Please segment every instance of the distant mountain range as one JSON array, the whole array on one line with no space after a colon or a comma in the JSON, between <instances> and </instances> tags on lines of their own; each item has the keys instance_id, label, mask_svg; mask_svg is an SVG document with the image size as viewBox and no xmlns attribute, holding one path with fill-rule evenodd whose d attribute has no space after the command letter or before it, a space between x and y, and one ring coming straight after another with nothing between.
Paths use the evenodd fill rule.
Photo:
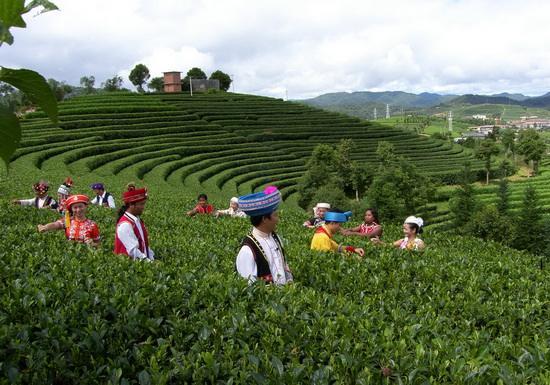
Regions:
<instances>
[{"instance_id":1,"label":"distant mountain range","mask_svg":"<svg viewBox=\"0 0 550 385\"><path fill-rule=\"evenodd\" d=\"M525 107L550 108L550 92L544 95L536 97L531 97L521 94L517 94L503 93L491 95L475 95L471 94L461 95L443 95L435 93L424 93L416 94L399 91L393 91L377 92L363 91L349 93L345 92L331 93L324 94L314 98L299 101L309 105L323 108L330 107L343 107L350 108L377 107L384 108L387 103L393 108L414 109L422 109L440 106L471 105L488 104L518 105Z\"/></svg>"}]
</instances>

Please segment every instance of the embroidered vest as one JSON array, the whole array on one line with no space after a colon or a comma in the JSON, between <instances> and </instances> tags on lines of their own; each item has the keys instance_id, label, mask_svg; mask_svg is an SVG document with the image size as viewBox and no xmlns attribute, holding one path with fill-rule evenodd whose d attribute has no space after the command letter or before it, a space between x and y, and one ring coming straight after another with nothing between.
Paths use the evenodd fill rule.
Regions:
<instances>
[{"instance_id":1,"label":"embroidered vest","mask_svg":"<svg viewBox=\"0 0 550 385\"><path fill-rule=\"evenodd\" d=\"M273 283L273 279L265 252L260 244L251 233L242 240L241 246L248 246L252 251L257 267L257 277L269 283ZM273 232L273 237L278 246L281 251L283 258L283 262L286 266L286 255L281 240L277 234Z\"/></svg>"},{"instance_id":2,"label":"embroidered vest","mask_svg":"<svg viewBox=\"0 0 550 385\"><path fill-rule=\"evenodd\" d=\"M109 192L105 192L105 195L103 199L102 200L102 205L106 203L108 204L108 198L112 196ZM99 204L101 197L100 197L96 195L95 199L94 197L94 204Z\"/></svg>"},{"instance_id":3,"label":"embroidered vest","mask_svg":"<svg viewBox=\"0 0 550 385\"><path fill-rule=\"evenodd\" d=\"M42 208L46 208L50 206L52 202L53 198L50 196L46 196L44 203L42 207ZM34 207L39 208L39 199L37 196L34 201Z\"/></svg>"},{"instance_id":4,"label":"embroidered vest","mask_svg":"<svg viewBox=\"0 0 550 385\"><path fill-rule=\"evenodd\" d=\"M133 231L135 235L138 240L138 247L140 251L149 257L149 252L148 233L144 223L141 220L141 225L143 232L144 239L143 240L135 222L125 214L117 221L117 229L120 224L125 223L129 223L132 227ZM115 232L115 238L114 253L117 254L129 255L124 245L118 237L116 230Z\"/></svg>"}]
</instances>

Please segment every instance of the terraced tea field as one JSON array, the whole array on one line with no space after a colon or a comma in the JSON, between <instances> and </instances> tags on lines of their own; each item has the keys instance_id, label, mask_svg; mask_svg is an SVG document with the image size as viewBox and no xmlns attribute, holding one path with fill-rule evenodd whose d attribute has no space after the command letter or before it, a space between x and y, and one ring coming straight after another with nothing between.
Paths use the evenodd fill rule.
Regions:
<instances>
[{"instance_id":1,"label":"terraced tea field","mask_svg":"<svg viewBox=\"0 0 550 385\"><path fill-rule=\"evenodd\" d=\"M423 171L440 180L451 181L456 178L457 166L473 156L462 147L416 135L406 131L369 123L353 118L271 98L234 94L212 95L152 95L118 94L76 98L60 104L60 127L53 127L41 113L30 113L23 124L24 132L21 147L14 156L13 168L23 165L25 169L48 174L61 171L77 175L115 176L121 179L141 179L148 184L164 183L189 192L206 191L214 196L225 196L248 193L268 183L279 186L285 198L292 197L296 190L296 181L305 171L305 162L318 143L337 143L342 139L351 138L357 146L352 158L368 164L375 162L375 151L379 141L388 141L395 146L397 153L408 158ZM479 161L473 160L474 167L481 168Z\"/></svg>"}]
</instances>

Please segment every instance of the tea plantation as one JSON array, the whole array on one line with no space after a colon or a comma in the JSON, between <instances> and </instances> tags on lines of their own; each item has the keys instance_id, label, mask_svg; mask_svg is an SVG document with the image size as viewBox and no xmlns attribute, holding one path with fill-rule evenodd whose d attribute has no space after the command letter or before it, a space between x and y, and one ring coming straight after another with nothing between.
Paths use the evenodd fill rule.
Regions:
<instances>
[{"instance_id":1,"label":"tea plantation","mask_svg":"<svg viewBox=\"0 0 550 385\"><path fill-rule=\"evenodd\" d=\"M61 104L61 126L53 127L37 111L24 120L24 140L0 186L0 383L107 384L261 383L272 384L550 384L550 271L539 258L492 243L429 231L422 236L429 247L419 254L372 246L362 239L345 240L367 249L364 259L312 252L308 249L312 233L300 225L308 215L294 206L296 178L302 175L308 155L318 142L336 143L342 138L353 138L359 146L354 158L370 163L378 140L392 141L401 154L409 156L420 169L445 180L459 173L453 165L471 157L464 149L394 129L383 128L351 118L272 99L242 95L169 96L126 94L75 99ZM10 198L31 197L31 183L41 177L50 180L53 192L68 174L75 179L74 192L90 193L89 184L102 180L117 199L129 180L149 186L150 196L143 218L149 227L151 246L160 259L152 264L136 263L112 254L116 215L108 209L91 206L88 216L99 224L104 242L99 251L67 242L61 233L37 234L36 225L58 219L54 212L9 205ZM211 193L214 205L226 207L229 197L262 188L266 183L279 185L287 199L280 211L279 233L283 236L295 282L285 287L250 285L235 275L234 263L240 240L251 227L247 219L184 216L199 192ZM389 242L402 236L399 227L385 226L384 239Z\"/></svg>"}]
</instances>

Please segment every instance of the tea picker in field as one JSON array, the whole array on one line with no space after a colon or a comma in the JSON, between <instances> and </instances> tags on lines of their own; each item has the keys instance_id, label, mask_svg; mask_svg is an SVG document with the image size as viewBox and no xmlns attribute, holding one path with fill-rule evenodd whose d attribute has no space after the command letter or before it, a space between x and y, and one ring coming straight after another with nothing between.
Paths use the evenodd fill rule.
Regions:
<instances>
[{"instance_id":1,"label":"tea picker in field","mask_svg":"<svg viewBox=\"0 0 550 385\"><path fill-rule=\"evenodd\" d=\"M379 223L378 216L376 210L370 208L365 211L364 221L361 225L354 228L349 229L345 229L342 231L343 235L354 235L362 237L371 238L379 238L383 233L382 227Z\"/></svg>"},{"instance_id":2,"label":"tea picker in field","mask_svg":"<svg viewBox=\"0 0 550 385\"><path fill-rule=\"evenodd\" d=\"M95 205L98 205L109 208L116 208L114 199L111 193L105 191L104 183L95 183L90 186L96 195L92 200L91 203Z\"/></svg>"},{"instance_id":3,"label":"tea picker in field","mask_svg":"<svg viewBox=\"0 0 550 385\"><path fill-rule=\"evenodd\" d=\"M208 199L206 194L201 194L198 196L198 200L196 206L191 210L187 212L188 217L189 216L193 216L197 214L212 214L214 211L214 207L208 203Z\"/></svg>"},{"instance_id":4,"label":"tea picker in field","mask_svg":"<svg viewBox=\"0 0 550 385\"><path fill-rule=\"evenodd\" d=\"M149 246L148 233L147 229L140 217L144 210L148 196L146 188L136 189L134 184L130 183L127 187L127 191L123 193L123 200L124 204L119 211L119 218L116 227L114 253L119 254L126 255L134 260L144 260L150 262L155 259L154 253Z\"/></svg>"},{"instance_id":5,"label":"tea picker in field","mask_svg":"<svg viewBox=\"0 0 550 385\"><path fill-rule=\"evenodd\" d=\"M238 274L252 282L258 279L281 285L291 282L293 278L287 263L285 254L281 239L275 232L276 227L279 220L277 209L281 201L281 193L275 186L269 186L262 192L246 195L239 198L239 204L243 211L248 215L253 226L252 230L242 241L240 250L236 259L236 267Z\"/></svg>"},{"instance_id":6,"label":"tea picker in field","mask_svg":"<svg viewBox=\"0 0 550 385\"><path fill-rule=\"evenodd\" d=\"M47 193L49 189L49 184L45 181L39 181L33 185L33 189L35 193L35 198L16 200L11 201L15 205L28 206L32 206L36 208L46 208L53 209L57 208L57 202L50 196Z\"/></svg>"},{"instance_id":7,"label":"tea picker in field","mask_svg":"<svg viewBox=\"0 0 550 385\"><path fill-rule=\"evenodd\" d=\"M360 256L364 256L364 250L361 248L356 248L352 246L346 246L335 242L333 238L335 234L339 233L341 228L341 223L345 223L351 215L351 212L345 212L345 213L334 211L330 211L325 214L325 223L316 230L311 242L310 250L326 251L339 252L337 253L345 252L354 253Z\"/></svg>"},{"instance_id":8,"label":"tea picker in field","mask_svg":"<svg viewBox=\"0 0 550 385\"><path fill-rule=\"evenodd\" d=\"M423 222L423 218L412 216L408 216L405 220L403 224L403 232L405 237L396 241L391 244L395 247L402 249L417 251L425 249L425 243L417 236L422 232ZM377 244L385 244L377 238L372 238L371 241Z\"/></svg>"},{"instance_id":9,"label":"tea picker in field","mask_svg":"<svg viewBox=\"0 0 550 385\"><path fill-rule=\"evenodd\" d=\"M65 201L65 217L54 222L44 225L38 225L38 230L40 233L49 231L64 230L67 239L73 241L81 243L85 243L92 246L99 246L101 241L100 236L99 229L96 223L86 217L86 209L90 199L85 195L70 195Z\"/></svg>"},{"instance_id":10,"label":"tea picker in field","mask_svg":"<svg viewBox=\"0 0 550 385\"><path fill-rule=\"evenodd\" d=\"M237 197L233 197L230 201L230 206L228 209L215 211L215 216L217 217L221 216L240 217L246 217L246 216L245 212L240 209L239 206L238 199Z\"/></svg>"},{"instance_id":11,"label":"tea picker in field","mask_svg":"<svg viewBox=\"0 0 550 385\"><path fill-rule=\"evenodd\" d=\"M60 185L57 191L58 199L57 211L62 214L64 214L65 210L65 203L70 194L73 183L72 179L69 177L67 177L64 182Z\"/></svg>"},{"instance_id":12,"label":"tea picker in field","mask_svg":"<svg viewBox=\"0 0 550 385\"><path fill-rule=\"evenodd\" d=\"M317 203L317 205L313 208L314 216L314 217L310 219L303 223L304 228L305 227L312 228L316 228L323 225L325 223L324 218L325 214L330 208L331 207L329 203Z\"/></svg>"}]
</instances>

